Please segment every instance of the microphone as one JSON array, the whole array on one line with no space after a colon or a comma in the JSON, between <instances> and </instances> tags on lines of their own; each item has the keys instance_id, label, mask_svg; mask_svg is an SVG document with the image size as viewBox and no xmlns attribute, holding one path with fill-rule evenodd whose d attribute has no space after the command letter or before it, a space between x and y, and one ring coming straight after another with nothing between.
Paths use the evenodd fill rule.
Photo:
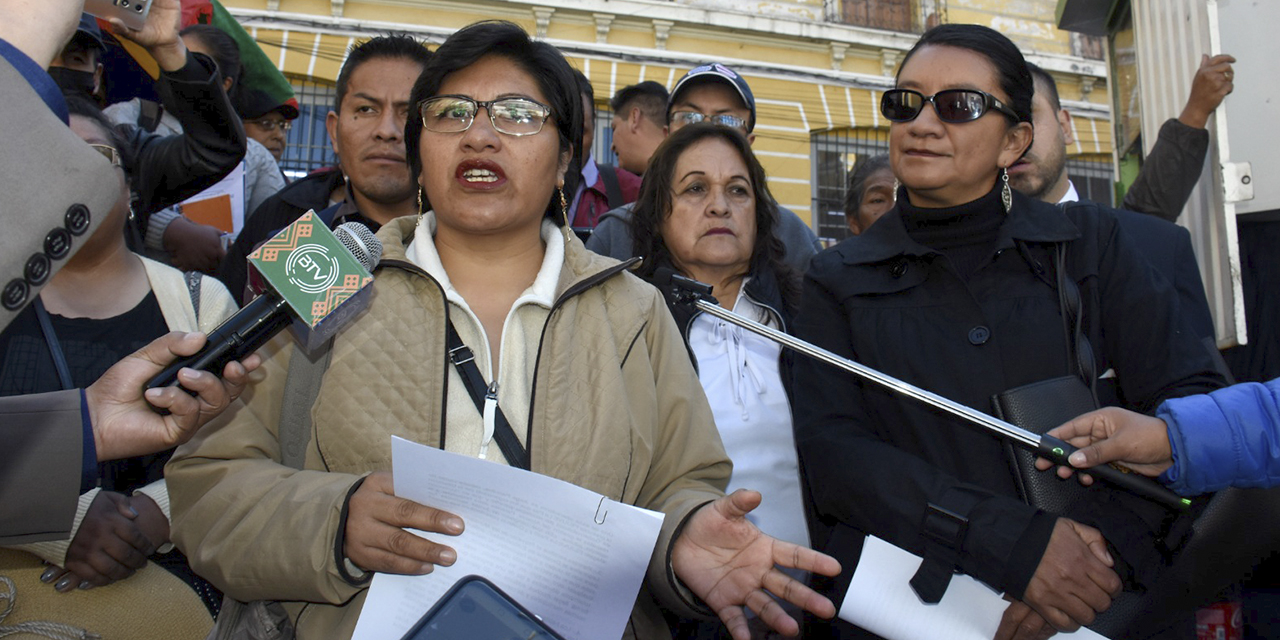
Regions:
<instances>
[{"instance_id":1,"label":"microphone","mask_svg":"<svg viewBox=\"0 0 1280 640\"><path fill-rule=\"evenodd\" d=\"M750 331L803 355L834 366L887 389L892 392L921 402L1052 461L1057 465L1070 466L1066 460L1075 449L1072 445L1047 435L1037 434L903 381L871 368L724 309L711 296L712 286L680 275L668 267L656 269L652 283L677 305L692 307ZM1152 500L1174 511L1183 511L1190 507L1191 501L1181 497L1151 479L1110 466L1102 465L1083 471L1139 496Z\"/></svg>"},{"instance_id":2,"label":"microphone","mask_svg":"<svg viewBox=\"0 0 1280 640\"><path fill-rule=\"evenodd\" d=\"M194 355L175 361L147 383L147 388L166 387L177 383L177 372L184 367L208 371L220 377L227 363L245 358L291 324L296 338L306 351L311 351L331 338L338 329L367 306L371 294L372 270L380 259L383 249L381 242L364 226L355 222L345 223L332 232L312 210L281 231L249 255L250 273L257 276L262 293L211 332L204 347Z\"/></svg>"}]
</instances>

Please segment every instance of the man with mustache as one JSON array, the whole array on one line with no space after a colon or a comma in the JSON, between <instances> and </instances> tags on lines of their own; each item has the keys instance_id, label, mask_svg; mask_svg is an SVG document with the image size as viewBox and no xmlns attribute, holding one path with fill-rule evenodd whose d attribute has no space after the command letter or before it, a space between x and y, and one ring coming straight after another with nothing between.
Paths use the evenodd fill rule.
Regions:
<instances>
[{"instance_id":1,"label":"man with mustache","mask_svg":"<svg viewBox=\"0 0 1280 640\"><path fill-rule=\"evenodd\" d=\"M250 217L234 244L229 248L216 275L237 298L244 294L247 274L246 259L251 250L308 211L313 209L333 227L355 220L375 231L394 218L418 212L417 187L405 162L404 128L411 106L408 102L411 89L431 53L421 43L407 36L379 36L354 46L337 78L335 109L327 115L326 127L339 164L338 170L324 169L295 182L264 202Z\"/></svg>"}]
</instances>

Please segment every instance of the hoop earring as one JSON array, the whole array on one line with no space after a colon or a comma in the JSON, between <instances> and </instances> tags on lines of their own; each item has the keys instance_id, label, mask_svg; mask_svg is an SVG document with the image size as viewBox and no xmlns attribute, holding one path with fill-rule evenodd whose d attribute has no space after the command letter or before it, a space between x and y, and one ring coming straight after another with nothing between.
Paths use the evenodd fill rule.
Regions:
<instances>
[{"instance_id":1,"label":"hoop earring","mask_svg":"<svg viewBox=\"0 0 1280 640\"><path fill-rule=\"evenodd\" d=\"M1009 181L1009 177L1007 172L1007 168L1002 168L1001 177L1002 184L1001 197L1004 213L1007 214L1011 211L1012 205L1012 193Z\"/></svg>"}]
</instances>

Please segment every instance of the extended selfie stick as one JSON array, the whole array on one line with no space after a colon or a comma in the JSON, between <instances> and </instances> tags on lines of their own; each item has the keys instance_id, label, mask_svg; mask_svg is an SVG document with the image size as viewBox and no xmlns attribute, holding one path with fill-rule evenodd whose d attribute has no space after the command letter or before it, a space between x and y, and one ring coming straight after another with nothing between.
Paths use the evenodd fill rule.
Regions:
<instances>
[{"instance_id":1,"label":"extended selfie stick","mask_svg":"<svg viewBox=\"0 0 1280 640\"><path fill-rule=\"evenodd\" d=\"M679 275L667 269L661 269L654 275L658 288L671 291L679 304L690 304L711 315L753 332L802 354L837 367L900 394L924 403L992 433L1051 461L1056 465L1071 467L1067 459L1077 448L1061 440L1048 435L1039 435L905 382L722 308L711 297L712 286ZM1137 495L1157 502L1173 510L1186 510L1192 503L1150 479L1110 465L1101 465L1084 471Z\"/></svg>"}]
</instances>

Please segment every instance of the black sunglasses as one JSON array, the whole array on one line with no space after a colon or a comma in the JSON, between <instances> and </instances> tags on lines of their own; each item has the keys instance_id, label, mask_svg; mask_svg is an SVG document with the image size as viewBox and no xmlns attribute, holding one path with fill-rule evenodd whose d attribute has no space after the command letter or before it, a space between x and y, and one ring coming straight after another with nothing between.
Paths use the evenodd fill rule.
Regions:
<instances>
[{"instance_id":1,"label":"black sunglasses","mask_svg":"<svg viewBox=\"0 0 1280 640\"><path fill-rule=\"evenodd\" d=\"M908 89L892 89L884 92L880 104L881 113L887 119L893 122L907 122L915 119L923 110L925 103L932 103L939 120L949 123L962 123L977 120L989 110L993 109L1007 116L1016 123L1020 120L1015 112L992 95L979 90L967 89L953 89L940 91L931 96L925 96L920 92Z\"/></svg>"}]
</instances>

